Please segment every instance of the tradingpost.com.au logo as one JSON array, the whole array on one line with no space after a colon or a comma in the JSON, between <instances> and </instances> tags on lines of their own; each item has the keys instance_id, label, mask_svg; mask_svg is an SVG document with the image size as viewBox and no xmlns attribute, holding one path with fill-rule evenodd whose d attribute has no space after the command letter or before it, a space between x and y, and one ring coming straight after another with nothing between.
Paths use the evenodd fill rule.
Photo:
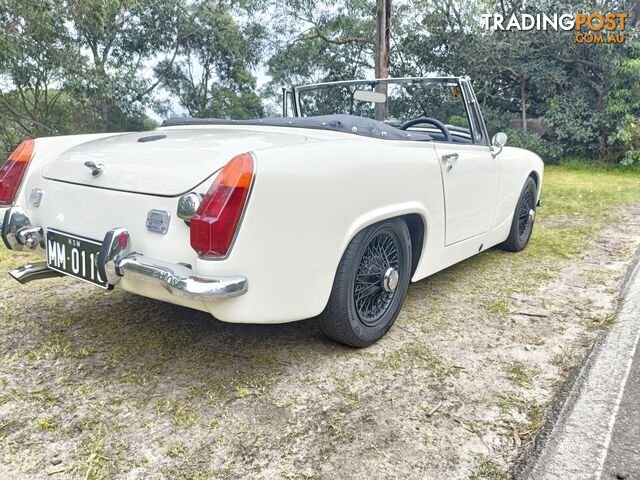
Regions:
<instances>
[{"instance_id":1,"label":"tradingpost.com.au logo","mask_svg":"<svg viewBox=\"0 0 640 480\"><path fill-rule=\"evenodd\" d=\"M597 44L616 43L623 43L625 39L625 23L628 17L627 11L620 13L598 13L554 14L550 15L544 14L512 14L510 18L500 14L483 14L482 17L485 29L490 30L516 30L527 31L531 30L544 31L550 30L561 31L575 31L575 43Z\"/></svg>"}]
</instances>

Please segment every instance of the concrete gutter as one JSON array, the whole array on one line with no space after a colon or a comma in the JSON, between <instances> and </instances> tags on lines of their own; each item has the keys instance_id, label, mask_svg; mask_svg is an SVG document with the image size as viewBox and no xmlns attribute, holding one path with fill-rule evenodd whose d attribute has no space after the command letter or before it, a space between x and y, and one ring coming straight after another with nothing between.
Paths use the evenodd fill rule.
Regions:
<instances>
[{"instance_id":1,"label":"concrete gutter","mask_svg":"<svg viewBox=\"0 0 640 480\"><path fill-rule=\"evenodd\" d=\"M556 406L554 422L549 424L540 435L536 443L534 454L514 476L519 479L547 480L565 478L574 480L585 479L600 479L603 475L603 470L616 418L640 338L640 250L635 257L625 279L616 320L606 335L598 341L579 370L570 380L561 395L566 398L562 404Z\"/></svg>"}]
</instances>

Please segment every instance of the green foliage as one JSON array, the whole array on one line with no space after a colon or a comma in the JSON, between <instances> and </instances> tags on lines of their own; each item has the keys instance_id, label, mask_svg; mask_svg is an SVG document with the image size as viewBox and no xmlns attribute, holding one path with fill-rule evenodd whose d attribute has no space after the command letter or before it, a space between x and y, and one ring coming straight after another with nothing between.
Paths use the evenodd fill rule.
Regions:
<instances>
[{"instance_id":1,"label":"green foliage","mask_svg":"<svg viewBox=\"0 0 640 480\"><path fill-rule=\"evenodd\" d=\"M376 2L372 0L346 0L335 3L322 3L309 0L287 0L275 6L275 22L272 33L278 36L279 40L272 45L273 53L266 62L268 72L272 79L264 90L264 95L273 100L279 99L279 87L283 85L289 86L322 81L332 81L371 77L374 65L374 39Z\"/></svg>"},{"instance_id":2,"label":"green foliage","mask_svg":"<svg viewBox=\"0 0 640 480\"><path fill-rule=\"evenodd\" d=\"M180 27L180 31L189 32L180 44L177 52L180 58L178 61L166 60L159 63L155 70L163 86L179 99L180 105L188 111L191 116L202 117L245 118L261 116L263 112L261 100L255 92L256 81L250 70L258 64L261 38L264 34L262 28L256 24L247 25L243 30L226 5L216 1L205 0L191 5Z\"/></svg>"},{"instance_id":3,"label":"green foliage","mask_svg":"<svg viewBox=\"0 0 640 480\"><path fill-rule=\"evenodd\" d=\"M374 69L376 0L344 0L332 3L309 0L258 1L206 0L5 0L0 5L0 155L4 156L24 137L104 131L137 130L154 126L148 113L244 118L279 112L280 87L313 82L372 77ZM509 130L510 144L532 149L551 163L563 156L577 155L593 161L636 165L640 163L640 11L633 0L542 0L535 2L482 0L435 2L423 0L393 2L391 21L391 76L439 74L470 75L490 133ZM482 14L569 13L606 10L629 11L624 44L587 45L574 42L574 32L536 31L486 31L479 20ZM542 128L530 128L528 135L517 129L523 115ZM463 126L462 119L452 115L447 122ZM257 78L265 74L270 77L259 89Z\"/></svg>"},{"instance_id":4,"label":"green foliage","mask_svg":"<svg viewBox=\"0 0 640 480\"><path fill-rule=\"evenodd\" d=\"M403 19L404 24L393 53L392 70L393 75L418 75L433 72L458 75L468 74L472 79L490 132L503 131L520 119L524 110L527 118L541 119L549 128L541 134L542 140L526 135L519 138L512 132L511 137L523 146L531 145L548 158L556 158L560 155L580 155L596 161L635 162L638 147L634 127L640 115L640 77L640 46L638 31L638 10L633 11L631 1L605 2L570 0L560 1L543 0L536 2L504 2L495 0L464 2L433 2L419 0L413 4L414 10L410 19ZM486 32L477 20L482 13L501 13L507 18L513 13L571 13L589 11L616 10L630 12L625 33L626 39L623 45L589 45L575 43L574 32L504 31ZM630 120L619 122L628 115Z\"/></svg>"},{"instance_id":5,"label":"green foliage","mask_svg":"<svg viewBox=\"0 0 640 480\"><path fill-rule=\"evenodd\" d=\"M467 117L463 115L450 115L447 122L450 125L456 126L464 128L469 128Z\"/></svg>"},{"instance_id":6,"label":"green foliage","mask_svg":"<svg viewBox=\"0 0 640 480\"><path fill-rule=\"evenodd\" d=\"M553 130L553 134L558 143L563 146L563 153L590 156L597 154L601 149L603 134L600 118L601 114L594 109L590 96L584 91L574 91L566 95L559 95L549 102L548 108L544 118Z\"/></svg>"},{"instance_id":7,"label":"green foliage","mask_svg":"<svg viewBox=\"0 0 640 480\"><path fill-rule=\"evenodd\" d=\"M616 58L616 67L613 71L612 80L612 86L606 98L606 104L603 111L611 120L612 135L608 138L608 144L613 150L615 156L622 158L621 163L626 166L635 165L640 165L640 33L636 29L630 41L623 46L626 56Z\"/></svg>"},{"instance_id":8,"label":"green foliage","mask_svg":"<svg viewBox=\"0 0 640 480\"><path fill-rule=\"evenodd\" d=\"M624 157L620 163L625 166L640 165L640 117L627 114L624 119L620 123L615 135L612 139L612 142L619 143L622 145L625 152Z\"/></svg>"},{"instance_id":9,"label":"green foliage","mask_svg":"<svg viewBox=\"0 0 640 480\"><path fill-rule=\"evenodd\" d=\"M257 22L240 24L238 20L261 4L254 2L222 2L203 0L185 3L180 0L151 0L143 2L134 0L6 0L0 3L0 93L0 154L4 158L25 137L105 131L141 130L155 127L147 112L154 110L167 114L170 110L161 99L168 92L177 97L180 106L193 115L239 117L256 116L262 114L262 103L255 90L255 79L251 71L261 57L263 29ZM205 81L195 81L201 66L206 70ZM166 90L158 95L159 87Z\"/></svg>"},{"instance_id":10,"label":"green foliage","mask_svg":"<svg viewBox=\"0 0 640 480\"><path fill-rule=\"evenodd\" d=\"M174 51L181 38L181 33L177 28L184 13L180 0L152 0L145 2L126 0L81 0L65 2L62 16L70 27L69 32L76 46L81 49L77 67L67 71L65 86L71 93L79 109L85 112L94 130L109 131L140 129L145 123L145 109L152 104L151 94L157 83L149 76L144 74L143 65L155 57L167 55Z\"/></svg>"},{"instance_id":11,"label":"green foliage","mask_svg":"<svg viewBox=\"0 0 640 480\"><path fill-rule=\"evenodd\" d=\"M61 90L56 88L65 77L64 63L73 64L73 43L67 32L62 19L58 14L61 3L53 0L50 9L26 4L17 0L9 0L0 4L0 80L4 80L0 84L0 151L10 151L26 136L52 135L64 130L70 114L68 97Z\"/></svg>"},{"instance_id":12,"label":"green foliage","mask_svg":"<svg viewBox=\"0 0 640 480\"><path fill-rule=\"evenodd\" d=\"M541 157L545 163L552 164L558 164L561 156L558 147L552 143L544 139L539 135L535 133L526 133L519 129L507 129L506 132L508 136L508 145L510 146L522 148L532 151Z\"/></svg>"}]
</instances>

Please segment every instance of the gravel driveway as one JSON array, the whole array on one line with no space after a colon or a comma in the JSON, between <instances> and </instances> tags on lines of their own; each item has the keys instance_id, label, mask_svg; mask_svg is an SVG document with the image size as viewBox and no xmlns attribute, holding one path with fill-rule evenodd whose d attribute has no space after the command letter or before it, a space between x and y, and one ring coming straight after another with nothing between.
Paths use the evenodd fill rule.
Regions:
<instances>
[{"instance_id":1,"label":"gravel driveway","mask_svg":"<svg viewBox=\"0 0 640 480\"><path fill-rule=\"evenodd\" d=\"M343 347L324 339L312 320L285 325L261 326L223 324L204 314L117 291L107 293L69 279L51 279L21 287L2 272L0 282L0 478L263 478L267 479L344 478L504 478L521 451L545 422L545 409L567 373L610 320L615 309L620 282L640 239L639 206L620 209L588 250L570 260L536 256L535 237L529 250L517 255L491 250L411 286L407 301L393 330L379 343L362 351ZM535 235L546 228L563 228L572 218L542 218ZM0 272L27 261L0 250Z\"/></svg>"}]
</instances>

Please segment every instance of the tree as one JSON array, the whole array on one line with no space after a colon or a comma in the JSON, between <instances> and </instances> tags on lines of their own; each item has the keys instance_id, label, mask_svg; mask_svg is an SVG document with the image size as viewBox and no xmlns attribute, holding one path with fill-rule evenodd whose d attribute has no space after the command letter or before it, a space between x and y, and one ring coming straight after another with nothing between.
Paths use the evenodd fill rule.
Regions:
<instances>
[{"instance_id":1,"label":"tree","mask_svg":"<svg viewBox=\"0 0 640 480\"><path fill-rule=\"evenodd\" d=\"M54 1L49 5L26 4L15 0L5 2L0 12L0 30L4 33L0 38L0 120L0 150L11 150L25 137L33 137L55 134L64 130L70 114L69 99L60 88L64 81L66 65L73 61L73 43L64 24L64 18L60 15L61 3Z\"/></svg>"},{"instance_id":2,"label":"tree","mask_svg":"<svg viewBox=\"0 0 640 480\"><path fill-rule=\"evenodd\" d=\"M281 85L295 85L325 81L334 81L370 77L374 71L374 64L376 12L376 3L370 0L349 0L331 5L310 0L287 0L276 6L271 14L273 21L269 36L271 40L266 49L272 53L267 62L268 72L272 79L263 94L274 99L279 99Z\"/></svg>"},{"instance_id":3,"label":"tree","mask_svg":"<svg viewBox=\"0 0 640 480\"><path fill-rule=\"evenodd\" d=\"M0 83L0 150L11 150L21 138L48 135L150 128L151 124L144 110L153 103L152 94L158 82L150 75L145 75L146 63L171 52L177 42L176 19L180 15L182 2L175 0L153 0L145 3L129 0L38 0L6 0L0 7Z\"/></svg>"},{"instance_id":4,"label":"tree","mask_svg":"<svg viewBox=\"0 0 640 480\"><path fill-rule=\"evenodd\" d=\"M75 0L64 3L71 34L81 56L81 63L66 73L66 87L73 92L78 107L87 113L87 117L99 119L94 129L105 131L123 129L140 129L144 124L144 110L151 102L150 95L158 85L158 81L145 72L152 72L147 64L163 54L168 55L170 64L175 58L182 35L178 28L184 13L184 3L178 0L151 0L144 2L129 0Z\"/></svg>"},{"instance_id":5,"label":"tree","mask_svg":"<svg viewBox=\"0 0 640 480\"><path fill-rule=\"evenodd\" d=\"M376 5L376 22L375 45L375 78L387 78L389 75L391 52L390 37L391 39L391 24L392 0L377 0ZM388 103L375 103L375 118L380 121L388 119ZM387 95L387 87L385 83L377 86L376 90L381 93Z\"/></svg>"},{"instance_id":6,"label":"tree","mask_svg":"<svg viewBox=\"0 0 640 480\"><path fill-rule=\"evenodd\" d=\"M575 154L604 159L619 158L621 152L614 147L625 138L636 138L621 131L619 141L614 119L619 117L610 114L613 99L624 95L626 101L617 103L617 108L624 108L630 118L626 125L635 125L638 111L633 100L637 94L629 92L638 83L633 71L637 30L629 27L635 21L631 18L627 24L627 41L622 45L585 45L574 41L575 32L537 31L485 31L477 20L482 13L501 12L507 19L513 13L576 13L586 11L630 11L634 2L600 1L552 1L526 2L525 6L519 1L482 1L460 2L449 0L444 2L420 1L413 6L418 13L403 26L391 60L396 74L409 75L435 72L444 74L469 75L472 79L490 131L505 130L517 116L524 135L514 134L526 146L534 144L545 147L539 151L547 158ZM538 121L536 131L527 132L531 116Z\"/></svg>"},{"instance_id":7,"label":"tree","mask_svg":"<svg viewBox=\"0 0 640 480\"><path fill-rule=\"evenodd\" d=\"M533 3L520 0L397 0L345 0L333 3L310 0L189 0L3 0L0 11L0 150L10 150L24 136L144 129L152 125L146 114L151 109L164 114L171 109L159 99L169 94L191 115L241 118L259 116L279 102L281 85L375 77L439 74L471 76L490 131L509 129L513 143L537 148L545 157L576 155L640 163L640 81L639 50L640 6L636 0L542 0ZM573 41L574 32L487 32L478 20L483 13L575 13L585 11L628 11L626 42L621 45L583 45ZM264 66L272 80L258 93L256 75ZM384 108L376 103L376 118L386 119ZM321 101L330 113L334 106L328 97Z\"/></svg>"},{"instance_id":8,"label":"tree","mask_svg":"<svg viewBox=\"0 0 640 480\"><path fill-rule=\"evenodd\" d=\"M228 6L218 1L205 0L193 4L179 27L183 33L178 49L178 58L175 62L171 61L160 62L155 71L164 88L178 98L181 106L186 109L191 116L202 117L245 118L261 116L263 112L262 103L255 90L256 80L250 69L256 66L260 58L260 43L264 30L257 24L247 24L244 29L237 23Z\"/></svg>"}]
</instances>

